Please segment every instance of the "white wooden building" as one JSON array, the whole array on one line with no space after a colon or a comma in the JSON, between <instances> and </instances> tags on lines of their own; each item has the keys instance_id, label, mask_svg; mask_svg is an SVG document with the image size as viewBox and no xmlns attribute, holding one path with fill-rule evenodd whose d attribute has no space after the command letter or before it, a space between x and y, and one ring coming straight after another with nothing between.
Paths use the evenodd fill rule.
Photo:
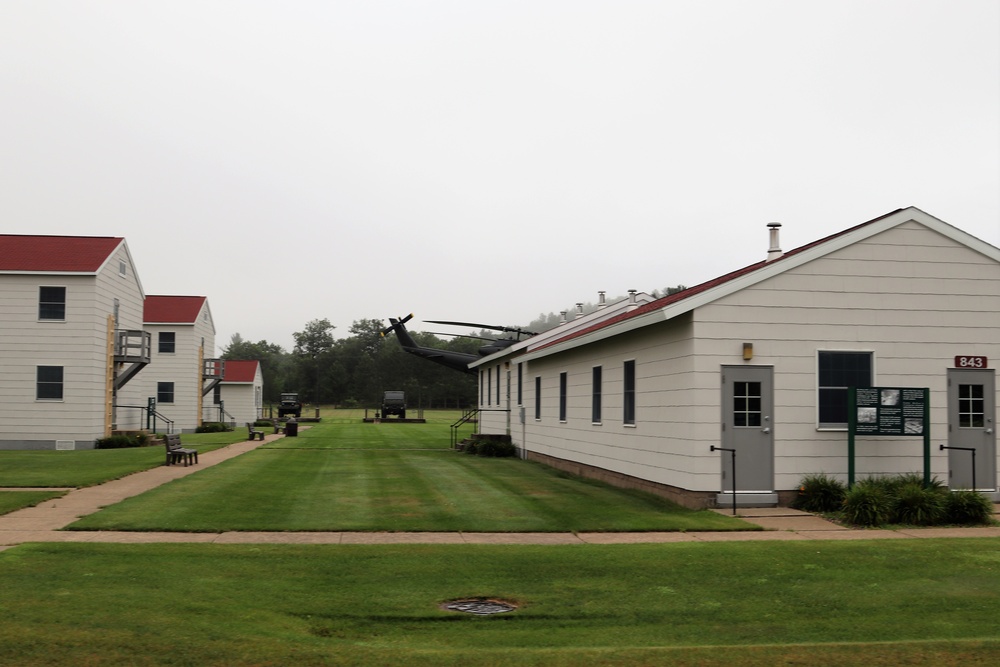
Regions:
<instances>
[{"instance_id":1,"label":"white wooden building","mask_svg":"<svg viewBox=\"0 0 1000 667\"><path fill-rule=\"evenodd\" d=\"M142 332L143 289L124 238L94 237L0 235L0 406L0 449L91 449L96 439L110 435L114 427L116 395L137 378L148 360L148 339Z\"/></svg>"},{"instance_id":2,"label":"white wooden building","mask_svg":"<svg viewBox=\"0 0 1000 667\"><path fill-rule=\"evenodd\" d=\"M207 298L203 296L148 295L145 299L143 313L143 327L152 337L151 363L137 380L130 383L119 395L118 423L129 429L148 429L160 432L192 432L202 424L203 409L210 401L209 395L222 378L222 364L215 356L215 328ZM155 404L155 422L150 420L148 408Z\"/></svg>"},{"instance_id":3,"label":"white wooden building","mask_svg":"<svg viewBox=\"0 0 1000 667\"><path fill-rule=\"evenodd\" d=\"M778 226L770 226L770 248L760 261L682 292L618 312L596 313L593 321L577 320L472 364L480 371L481 432L508 433L526 457L566 470L657 493L696 508L730 503L733 470L730 450L736 450L736 500L743 505L787 504L805 475L823 472L848 481L848 387L909 387L930 389L929 423L932 474L954 488L969 488L972 480L970 449L976 450L976 486L997 499L996 409L998 396L993 365L1000 356L1000 250L916 208L901 209L788 252L781 252ZM857 437L855 463L857 477L924 471L922 437Z\"/></svg>"},{"instance_id":4,"label":"white wooden building","mask_svg":"<svg viewBox=\"0 0 1000 667\"><path fill-rule=\"evenodd\" d=\"M255 360L226 360L223 380L215 389L210 410L220 412L222 418L214 417L213 421L228 421L238 428L242 427L248 422L252 423L260 417L263 405L263 378L259 362Z\"/></svg>"}]
</instances>

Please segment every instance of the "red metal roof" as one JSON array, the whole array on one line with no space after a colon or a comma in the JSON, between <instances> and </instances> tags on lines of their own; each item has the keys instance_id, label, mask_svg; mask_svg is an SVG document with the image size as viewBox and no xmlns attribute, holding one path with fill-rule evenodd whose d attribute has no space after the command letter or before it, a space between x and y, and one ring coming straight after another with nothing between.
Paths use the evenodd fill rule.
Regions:
<instances>
[{"instance_id":1,"label":"red metal roof","mask_svg":"<svg viewBox=\"0 0 1000 667\"><path fill-rule=\"evenodd\" d=\"M147 323L194 323L197 319L202 307L206 300L205 296L178 296L150 295L145 298L143 321Z\"/></svg>"},{"instance_id":2,"label":"red metal roof","mask_svg":"<svg viewBox=\"0 0 1000 667\"><path fill-rule=\"evenodd\" d=\"M0 271L96 273L114 251L124 242L123 238L115 237L45 236L25 235L0 235Z\"/></svg>"},{"instance_id":3,"label":"red metal roof","mask_svg":"<svg viewBox=\"0 0 1000 667\"><path fill-rule=\"evenodd\" d=\"M655 300L609 319L600 321L589 327L568 334L539 346L533 350L541 350L585 335L635 317L661 309L758 270L765 266L774 265L787 258L881 220L902 210L898 209L891 212L837 233L783 253L781 257L770 261L764 260L670 295Z\"/></svg>"},{"instance_id":4,"label":"red metal roof","mask_svg":"<svg viewBox=\"0 0 1000 667\"><path fill-rule=\"evenodd\" d=\"M244 383L253 383L260 362L253 360L225 360L225 373L223 382Z\"/></svg>"}]
</instances>

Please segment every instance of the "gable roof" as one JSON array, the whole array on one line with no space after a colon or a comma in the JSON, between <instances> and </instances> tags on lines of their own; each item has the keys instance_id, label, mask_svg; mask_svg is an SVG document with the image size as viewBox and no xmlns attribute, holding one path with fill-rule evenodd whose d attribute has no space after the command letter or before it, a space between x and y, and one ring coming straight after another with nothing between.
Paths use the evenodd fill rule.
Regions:
<instances>
[{"instance_id":1,"label":"gable roof","mask_svg":"<svg viewBox=\"0 0 1000 667\"><path fill-rule=\"evenodd\" d=\"M260 363L255 360L226 360L223 383L253 383Z\"/></svg>"},{"instance_id":2,"label":"gable roof","mask_svg":"<svg viewBox=\"0 0 1000 667\"><path fill-rule=\"evenodd\" d=\"M145 298L143 320L146 323L193 324L197 319L207 298L203 296L180 296L150 295Z\"/></svg>"},{"instance_id":3,"label":"gable roof","mask_svg":"<svg viewBox=\"0 0 1000 667\"><path fill-rule=\"evenodd\" d=\"M38 235L0 235L0 272L22 273L62 273L95 274L102 268L117 248L124 244L124 239L119 237L48 236Z\"/></svg>"},{"instance_id":4,"label":"gable roof","mask_svg":"<svg viewBox=\"0 0 1000 667\"><path fill-rule=\"evenodd\" d=\"M498 353L507 356L513 356L528 349L539 349L547 342L569 338L569 334L591 329L601 322L610 321L618 317L625 312L631 311L656 300L653 296L643 292L635 292L628 297L600 306L595 310L585 315L579 316L562 322L555 327L534 335L524 341L520 341ZM497 353L469 363L469 368L474 368L487 363L493 363Z\"/></svg>"},{"instance_id":5,"label":"gable roof","mask_svg":"<svg viewBox=\"0 0 1000 667\"><path fill-rule=\"evenodd\" d=\"M915 221L975 250L1000 262L1000 250L914 207L894 211L787 252L777 259L761 261L657 300L554 340L549 340L536 347L529 347L522 360L527 361L614 336L658 322L666 321L769 278L802 265L808 262L910 221Z\"/></svg>"}]
</instances>

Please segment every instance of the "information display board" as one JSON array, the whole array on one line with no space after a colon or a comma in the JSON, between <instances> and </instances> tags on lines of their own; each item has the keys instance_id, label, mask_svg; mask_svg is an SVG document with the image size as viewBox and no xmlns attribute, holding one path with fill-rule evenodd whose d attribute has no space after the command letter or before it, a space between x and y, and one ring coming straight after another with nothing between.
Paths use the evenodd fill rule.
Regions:
<instances>
[{"instance_id":1,"label":"information display board","mask_svg":"<svg viewBox=\"0 0 1000 667\"><path fill-rule=\"evenodd\" d=\"M921 388L898 388L876 387L874 388L857 388L855 397L856 419L854 432L859 435L912 436L923 436L925 427L926 397L926 390Z\"/></svg>"},{"instance_id":2,"label":"information display board","mask_svg":"<svg viewBox=\"0 0 1000 667\"><path fill-rule=\"evenodd\" d=\"M848 388L848 485L853 486L855 478L856 436L915 436L923 438L924 479L925 486L930 484L930 421L929 388L889 387L873 387L869 388Z\"/></svg>"}]
</instances>

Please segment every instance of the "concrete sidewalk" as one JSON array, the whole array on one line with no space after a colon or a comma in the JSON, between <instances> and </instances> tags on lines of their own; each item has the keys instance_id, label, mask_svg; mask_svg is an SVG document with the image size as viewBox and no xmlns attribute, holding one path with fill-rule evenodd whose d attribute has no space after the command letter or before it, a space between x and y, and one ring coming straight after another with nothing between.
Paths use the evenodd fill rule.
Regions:
<instances>
[{"instance_id":1,"label":"concrete sidewalk","mask_svg":"<svg viewBox=\"0 0 1000 667\"><path fill-rule=\"evenodd\" d=\"M179 543L258 544L273 543L296 544L617 544L693 542L887 539L951 537L1000 537L1000 527L906 529L902 530L849 529L808 513L786 508L737 508L737 516L764 529L759 531L723 532L564 533L304 532L253 532L185 533L91 531L69 531L61 530L79 518L166 483L240 455L284 436L279 434L266 436L264 441L245 441L201 454L198 466L161 466L97 486L72 490L63 497L0 516L0 549L27 542ZM731 509L717 509L720 514L731 514Z\"/></svg>"}]
</instances>

